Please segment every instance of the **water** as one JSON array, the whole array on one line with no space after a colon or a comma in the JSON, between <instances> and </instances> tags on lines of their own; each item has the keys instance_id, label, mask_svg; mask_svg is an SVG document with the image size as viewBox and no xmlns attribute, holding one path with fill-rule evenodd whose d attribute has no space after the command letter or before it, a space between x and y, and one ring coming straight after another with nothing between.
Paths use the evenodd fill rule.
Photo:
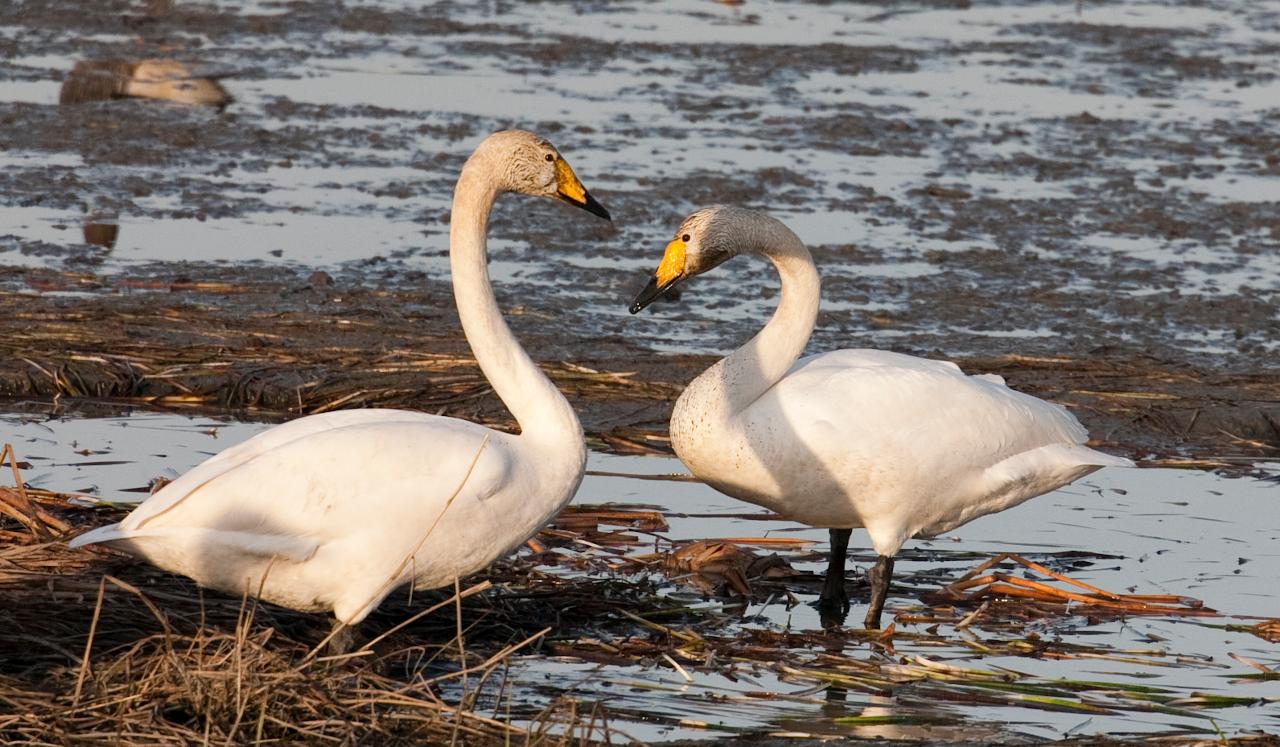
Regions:
<instances>
[{"instance_id":1,"label":"water","mask_svg":"<svg viewBox=\"0 0 1280 747\"><path fill-rule=\"evenodd\" d=\"M592 332L624 330L667 350L700 351L741 340L766 311L752 306L716 325L686 323L749 299L770 276L747 262L734 262L650 315L629 318L624 304L658 260L663 241L684 213L709 202L733 202L771 210L822 252L822 272L901 311L896 329L866 331L871 343L964 352L965 333L1022 315L1025 329L1051 327L1064 313L1050 298L1024 289L1065 276L1073 303L1094 312L1063 344L1088 349L1101 334L1128 335L1152 348L1201 349L1203 339L1225 340L1218 352L1273 351L1263 326L1280 289L1275 216L1280 190L1267 121L1276 115L1280 3L1009 3L960 9L754 1L739 6L686 0L668 3L480 3L417 8L393 2L370 3L360 18L264 2L257 8L215 3L172 30L167 49L225 74L236 103L224 114L126 102L109 105L124 124L86 145L79 114L56 111L57 78L83 49L138 55L136 40L92 15L83 27L0 28L15 44L0 73L0 102L18 121L0 165L13 174L0 216L0 263L129 273L157 262L288 263L309 267L360 266L378 256L448 277L437 256L446 246L450 186L461 161L487 131L517 124L549 134L617 219L612 235L565 211L526 201L503 209L493 230L527 271L499 291L510 298L573 299ZM836 295L816 345L849 344L846 329L866 328L871 311ZM1180 300L1187 295L1248 305L1249 323L1200 318ZM113 251L74 252L85 219L119 223L119 240ZM973 286L988 304L939 309L939 301ZM963 274L921 265L925 256L953 255ZM1150 320L1114 306L1130 298L1152 308ZM926 194L939 184L969 195L951 201ZM165 146L174 132L190 132L194 145ZM248 18L287 19L255 31Z\"/></svg>"},{"instance_id":2,"label":"water","mask_svg":"<svg viewBox=\"0 0 1280 747\"><path fill-rule=\"evenodd\" d=\"M1280 664L1275 646L1246 632L1223 630L1223 624L1253 625L1252 616L1276 615L1274 579L1280 576L1280 525L1276 521L1276 482L1170 469L1106 469L1070 486L932 540L909 542L895 570L897 582L922 591L977 564L976 558L1012 550L1047 559L1072 550L1102 556L1071 571L1073 577L1115 592L1195 596L1224 616L1204 618L1138 617L1090 624L1079 618L1032 620L1026 629L1061 644L1090 646L1100 655L1077 658L983 655L966 640L996 645L1009 631L977 624L965 634L945 627L940 637L895 638L894 660L908 662L919 656L956 666L1014 670L1046 684L1064 678L1148 685L1185 697L1198 693L1257 698L1256 704L1200 712L1214 721L1123 707L1099 694L1097 701L1115 709L1109 714L1062 713L1031 708L940 701L927 683L903 683L891 696L815 689L815 684L759 659L706 667L684 662L690 681L659 660L631 666L593 664L573 657L517 656L508 677L514 702L533 709L568 691L584 702L602 701L612 710L611 723L622 732L649 741L740 733L794 732L872 737L978 740L1011 733L1040 738L1196 729L1236 734L1280 726L1280 683L1237 679L1253 671L1229 655L1247 657L1272 668ZM0 415L0 441L14 444L32 485L123 502L137 500L150 479L180 471L268 426L207 418L134 411L101 418L20 414ZM758 509L723 496L697 482L636 479L684 471L676 460L591 454L588 474L575 503L663 508L670 529L658 534L671 540L777 536L812 542L779 551L799 571L822 572L827 533L764 517ZM717 635L817 631L821 622L808 603L789 607L778 599L736 610L728 599L710 598L695 604L712 610L723 605L732 622ZM783 646L780 661L792 662L835 653L849 662L885 662L883 652L853 639L818 649ZM937 724L843 724L837 719L880 714L930 718ZM922 612L917 598L894 593L887 614ZM868 556L864 535L855 531L851 550L856 558ZM675 596L688 598L690 591L650 573ZM927 625L899 624L900 634L923 634ZM653 547L643 542L629 554L648 553ZM581 572L560 568L547 570L574 577Z\"/></svg>"}]
</instances>

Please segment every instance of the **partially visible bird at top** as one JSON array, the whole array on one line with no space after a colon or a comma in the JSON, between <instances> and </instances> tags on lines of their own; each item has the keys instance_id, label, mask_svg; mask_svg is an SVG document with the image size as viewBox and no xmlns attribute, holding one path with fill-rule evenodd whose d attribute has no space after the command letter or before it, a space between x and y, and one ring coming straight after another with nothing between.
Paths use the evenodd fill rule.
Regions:
<instances>
[{"instance_id":1,"label":"partially visible bird at top","mask_svg":"<svg viewBox=\"0 0 1280 747\"><path fill-rule=\"evenodd\" d=\"M120 59L78 61L64 81L60 90L59 103L65 105L130 97L164 100L193 105L224 106L232 100L224 86L212 78L199 76L186 64L174 60L154 59L135 61Z\"/></svg>"}]
</instances>

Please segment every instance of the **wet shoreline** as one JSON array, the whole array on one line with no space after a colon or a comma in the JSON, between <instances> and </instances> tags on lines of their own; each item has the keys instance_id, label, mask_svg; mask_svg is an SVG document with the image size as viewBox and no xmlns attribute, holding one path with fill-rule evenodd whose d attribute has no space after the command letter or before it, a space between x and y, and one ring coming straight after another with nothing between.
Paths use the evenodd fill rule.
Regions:
<instances>
[{"instance_id":1,"label":"wet shoreline","mask_svg":"<svg viewBox=\"0 0 1280 747\"><path fill-rule=\"evenodd\" d=\"M492 271L505 304L571 316L580 339L618 335L657 351L722 353L762 324L775 289L763 264L740 260L688 286L681 300L629 318L624 305L656 263L666 236L687 211L716 201L768 209L811 245L824 278L824 310L810 350L873 347L949 357L1090 357L1098 347L1216 370L1260 372L1280 366L1280 193L1280 143L1272 127L1280 12L1267 3L999 5L851 6L761 2L736 8L688 0L661 7L606 3L340 9L267 2L241 9L183 5L135 12L96 8L70 15L55 2L24 5L23 27L0 27L0 166L0 265L109 275L229 273L239 283L262 272L319 270L357 275L362 286L403 288L426 277L441 306L448 307L445 248L451 183L468 150L489 130L520 125L550 136L617 219L611 228L559 207L511 199L498 204L491 237ZM219 72L236 101L222 111L122 101L58 107L58 83L78 57L161 53ZM117 226L110 248L83 241L84 223Z\"/></svg>"},{"instance_id":2,"label":"wet shoreline","mask_svg":"<svg viewBox=\"0 0 1280 747\"><path fill-rule=\"evenodd\" d=\"M357 277L276 269L271 283L234 268L197 273L192 272L100 276L28 270L0 272L0 299L13 313L0 320L0 338L7 353L0 362L0 400L34 400L74 407L77 399L238 413L240 417L276 421L340 407L401 407L469 418L507 429L514 425L478 371L462 336L447 287L438 282L371 285ZM1280 384L1267 369L1210 367L1103 346L1085 356L1004 354L953 358L969 373L1000 373L1014 388L1069 406L1101 448L1149 462L1182 461L1188 465L1237 471L1275 458L1280 437ZM533 300L510 310L513 329L575 405L594 448L617 452L669 453L666 419L684 384L716 359L712 356L653 352L624 334L577 334L578 316ZM906 352L945 358L941 352L906 348Z\"/></svg>"}]
</instances>

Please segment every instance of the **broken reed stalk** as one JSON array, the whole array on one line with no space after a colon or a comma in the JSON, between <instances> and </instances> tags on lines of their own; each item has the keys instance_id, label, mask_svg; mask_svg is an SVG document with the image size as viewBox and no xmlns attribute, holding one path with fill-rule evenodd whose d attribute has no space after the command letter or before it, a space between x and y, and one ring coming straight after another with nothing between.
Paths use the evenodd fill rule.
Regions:
<instances>
[{"instance_id":1,"label":"broken reed stalk","mask_svg":"<svg viewBox=\"0 0 1280 747\"><path fill-rule=\"evenodd\" d=\"M385 631L369 641L352 653L359 653L370 650L378 643L393 634L422 618L448 605L461 602L461 600L492 588L492 583L487 580L470 587L458 594L445 600L420 611Z\"/></svg>"},{"instance_id":2,"label":"broken reed stalk","mask_svg":"<svg viewBox=\"0 0 1280 747\"><path fill-rule=\"evenodd\" d=\"M507 645L478 665L472 666L466 666L463 659L464 667L458 671L440 675L425 681L426 684L436 684L460 677L463 679L463 690L467 691L467 678L469 674L483 673L500 663L505 661L516 652L546 636L552 629L549 625L516 643Z\"/></svg>"},{"instance_id":3,"label":"broken reed stalk","mask_svg":"<svg viewBox=\"0 0 1280 747\"><path fill-rule=\"evenodd\" d=\"M105 575L99 579L98 592L88 635L86 641L81 666L72 700L73 707L79 705L85 679L88 673L90 665L90 656L102 609L104 599L106 579Z\"/></svg>"},{"instance_id":4,"label":"broken reed stalk","mask_svg":"<svg viewBox=\"0 0 1280 747\"><path fill-rule=\"evenodd\" d=\"M166 616L142 591L135 586L110 575L103 575L105 580L139 598L160 624L164 632L164 640L167 649L173 650L172 641L174 633Z\"/></svg>"},{"instance_id":5,"label":"broken reed stalk","mask_svg":"<svg viewBox=\"0 0 1280 747\"><path fill-rule=\"evenodd\" d=\"M1003 553L984 562L941 590L943 596L957 601L972 602L997 597L1011 597L1044 602L1076 603L1084 606L1141 615L1216 616L1216 611L1205 607L1198 599L1173 595L1126 595L1113 593L1063 575L1014 553ZM985 573L1004 561L1010 561L1064 583L1086 590L1085 594L1063 590L1043 583L998 572ZM966 595L968 589L977 589Z\"/></svg>"},{"instance_id":6,"label":"broken reed stalk","mask_svg":"<svg viewBox=\"0 0 1280 747\"><path fill-rule=\"evenodd\" d=\"M65 522L43 510L31 500L22 477L15 451L10 443L6 443L0 450L0 467L7 460L10 465L15 485L14 491L0 487L0 511L10 516L25 526L38 538L49 539L54 535L48 529L53 528L59 533L66 533L71 528Z\"/></svg>"},{"instance_id":7,"label":"broken reed stalk","mask_svg":"<svg viewBox=\"0 0 1280 747\"><path fill-rule=\"evenodd\" d=\"M465 706L468 687L467 668L464 634L462 619L461 592L459 579L455 576L454 580L455 618L455 636L458 652L458 659L461 665L462 689L464 694L460 705Z\"/></svg>"}]
</instances>

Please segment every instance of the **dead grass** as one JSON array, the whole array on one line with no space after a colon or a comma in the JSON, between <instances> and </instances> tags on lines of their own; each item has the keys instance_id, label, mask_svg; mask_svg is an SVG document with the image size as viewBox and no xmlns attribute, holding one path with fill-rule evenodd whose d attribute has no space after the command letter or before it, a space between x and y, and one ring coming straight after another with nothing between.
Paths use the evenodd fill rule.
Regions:
<instances>
[{"instance_id":1,"label":"dead grass","mask_svg":"<svg viewBox=\"0 0 1280 747\"><path fill-rule=\"evenodd\" d=\"M314 288L304 278L256 279L113 278L24 270L21 279L36 290L94 291L74 298L0 290L6 313L0 320L0 398L99 399L171 408L233 409L265 420L353 407L402 407L457 416L503 429L514 426L471 358L450 303L422 291ZM1103 354L1088 358L1008 356L959 361L971 373L999 373L1020 390L1070 407L1103 447L1170 466L1240 470L1280 453L1280 383L1271 372L1214 371L1149 357ZM541 364L577 407L593 449L624 453L671 453L666 433L670 407L686 382L712 361L710 357L661 355L641 350L621 336L582 340L573 347L574 363L556 360ZM565 339L552 325L527 324L518 332L531 351L564 351ZM520 326L520 309L512 309L513 323Z\"/></svg>"},{"instance_id":2,"label":"dead grass","mask_svg":"<svg viewBox=\"0 0 1280 747\"><path fill-rule=\"evenodd\" d=\"M731 681L768 671L786 687L744 695L743 708L767 700L809 702L821 692L877 696L898 692L909 707L894 724L972 726L952 708L934 709L935 704L1050 710L1082 715L1159 712L1204 725L1215 710L1269 704L1270 699L1182 691L1176 686L1040 677L984 661L988 657L1102 661L1118 664L1220 670L1222 665L1188 651L1176 655L1158 646L1116 649L1092 638L1040 635L1027 629L1030 620L1042 631L1143 614L1175 619L1214 614L1192 599L1115 594L1071 580L1048 566L1083 561L1079 551L1035 562L1013 557L978 562L972 572L926 569L896 580L897 621L883 632L848 629L811 631L742 625L749 601L790 608L816 593L821 577L794 569L793 562L818 560L807 541L778 537L689 542L668 539L668 514L654 507L576 506L542 532L524 553L450 593L393 594L363 626L364 644L343 657L323 656L328 618L209 593L186 580L111 551L70 550L58 526L80 528L120 518L121 509L82 507L68 497L18 484L0 491L0 744L446 744L583 745L629 743L626 721L712 729L698 720L614 702L607 708L568 679L548 682L519 668L552 655L614 668L602 672L644 687L646 669L667 670L683 680L713 674ZM843 716L806 734L856 734L880 717ZM1276 621L1255 619L1220 626L1268 638ZM1240 680L1274 679L1272 668L1240 659L1254 669ZM1051 589L1029 572L1066 585ZM689 702L675 698L671 710L681 714Z\"/></svg>"},{"instance_id":3,"label":"dead grass","mask_svg":"<svg viewBox=\"0 0 1280 747\"><path fill-rule=\"evenodd\" d=\"M189 582L108 550L70 550L60 537L68 526L101 523L113 510L81 508L57 494L22 487L0 494L0 739L0 744L269 744L274 743L587 745L607 737L609 728L601 713L579 713L577 702L556 699L533 713L522 704L520 726L513 726L503 709L512 705L501 697L508 658L540 642L548 627L528 636L515 629L490 633L475 647L464 646L463 603L489 587L488 581L446 596L416 613L399 598L379 612L371 628L382 632L348 656L321 656L328 619L205 593ZM448 635L421 620L445 607L455 607L457 624ZM469 607L466 619L483 618L487 612ZM493 705L486 713L475 705L483 700Z\"/></svg>"},{"instance_id":4,"label":"dead grass","mask_svg":"<svg viewBox=\"0 0 1280 747\"><path fill-rule=\"evenodd\" d=\"M6 313L0 320L0 397L66 400L100 400L168 408L251 411L256 418L273 419L359 407L401 407L465 418L494 427L510 428L514 425L473 360L452 314L452 304L422 306L422 298L386 290L343 293L341 302L273 284L165 283L140 294L125 280L118 280L115 294L96 295L62 307L55 301L0 290ZM670 453L664 435L636 424L675 399L681 387L628 371L593 368L590 355L582 362L543 362L542 368L574 402L591 401L594 421L587 424L594 447L623 452Z\"/></svg>"},{"instance_id":5,"label":"dead grass","mask_svg":"<svg viewBox=\"0 0 1280 747\"><path fill-rule=\"evenodd\" d=\"M465 704L500 686L506 658L538 640L525 637L484 655L492 640L463 655L459 636L422 639L420 628L407 635L398 630L349 656L335 659L314 655L328 627L324 619L211 595L207 597L186 580L113 555L69 550L61 542L25 541L8 531L0 560L0 695L0 742L7 744L227 744L312 743L577 745L593 743L605 733L597 728L595 738L579 735L583 727L564 716L571 703L558 703L527 717L525 728L508 725L501 712L484 713ZM377 626L407 612L401 605L379 615ZM456 675L469 670L470 688L459 688Z\"/></svg>"}]
</instances>

